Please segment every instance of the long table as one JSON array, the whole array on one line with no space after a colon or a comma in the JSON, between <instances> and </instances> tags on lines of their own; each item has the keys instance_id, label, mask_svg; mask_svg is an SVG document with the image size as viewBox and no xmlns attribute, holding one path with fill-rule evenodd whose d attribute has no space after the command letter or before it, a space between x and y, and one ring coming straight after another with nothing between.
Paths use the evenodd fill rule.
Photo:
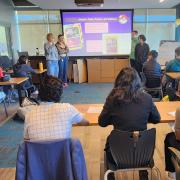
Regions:
<instances>
[{"instance_id":1,"label":"long table","mask_svg":"<svg viewBox=\"0 0 180 180\"><path fill-rule=\"evenodd\" d=\"M168 72L170 73L166 73L166 75L175 80L180 79L180 72Z\"/></svg>"},{"instance_id":2,"label":"long table","mask_svg":"<svg viewBox=\"0 0 180 180\"><path fill-rule=\"evenodd\" d=\"M103 106L103 104L77 104L75 105L74 105L77 109L78 110L83 114L85 119L88 120L91 126L96 125L98 125L98 118ZM173 102L156 102L155 104L161 116L161 123L168 123L173 122L175 121L175 117L167 113L176 111L177 107L180 107L180 101L175 101Z\"/></svg>"},{"instance_id":3,"label":"long table","mask_svg":"<svg viewBox=\"0 0 180 180\"><path fill-rule=\"evenodd\" d=\"M29 79L26 77L15 77L17 78L12 78L8 81L0 82L0 86L5 86L16 85L17 86L19 98L19 103L21 107L22 97L21 93L21 89L20 85L27 80Z\"/></svg>"}]
</instances>

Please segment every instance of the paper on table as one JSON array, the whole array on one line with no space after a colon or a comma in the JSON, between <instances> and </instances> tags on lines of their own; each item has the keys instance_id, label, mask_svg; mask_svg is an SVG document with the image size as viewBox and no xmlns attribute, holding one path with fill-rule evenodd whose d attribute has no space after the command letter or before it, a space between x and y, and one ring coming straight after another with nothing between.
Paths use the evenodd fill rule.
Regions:
<instances>
[{"instance_id":1,"label":"paper on table","mask_svg":"<svg viewBox=\"0 0 180 180\"><path fill-rule=\"evenodd\" d=\"M101 113L101 112L103 108L101 107L90 106L87 112L88 113Z\"/></svg>"},{"instance_id":2,"label":"paper on table","mask_svg":"<svg viewBox=\"0 0 180 180\"><path fill-rule=\"evenodd\" d=\"M168 112L168 114L174 117L175 117L175 113L177 112L173 111L175 112Z\"/></svg>"}]
</instances>

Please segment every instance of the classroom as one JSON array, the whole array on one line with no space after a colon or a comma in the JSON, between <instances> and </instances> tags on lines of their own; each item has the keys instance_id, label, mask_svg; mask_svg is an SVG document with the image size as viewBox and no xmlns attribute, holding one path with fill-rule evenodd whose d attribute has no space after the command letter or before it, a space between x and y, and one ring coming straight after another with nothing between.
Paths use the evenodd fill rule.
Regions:
<instances>
[{"instance_id":1,"label":"classroom","mask_svg":"<svg viewBox=\"0 0 180 180\"><path fill-rule=\"evenodd\" d=\"M175 0L63 0L0 0L0 180L180 180L180 0Z\"/></svg>"}]
</instances>

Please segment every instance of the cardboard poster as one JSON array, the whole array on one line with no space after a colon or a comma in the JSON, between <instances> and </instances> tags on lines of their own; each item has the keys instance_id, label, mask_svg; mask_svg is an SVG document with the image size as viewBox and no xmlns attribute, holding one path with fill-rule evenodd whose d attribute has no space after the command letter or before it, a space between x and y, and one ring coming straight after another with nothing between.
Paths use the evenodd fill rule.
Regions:
<instances>
[{"instance_id":1,"label":"cardboard poster","mask_svg":"<svg viewBox=\"0 0 180 180\"><path fill-rule=\"evenodd\" d=\"M77 24L72 24L64 25L64 32L65 40L70 50L77 50L82 48L83 47L83 43L82 28L80 23L75 23Z\"/></svg>"}]
</instances>

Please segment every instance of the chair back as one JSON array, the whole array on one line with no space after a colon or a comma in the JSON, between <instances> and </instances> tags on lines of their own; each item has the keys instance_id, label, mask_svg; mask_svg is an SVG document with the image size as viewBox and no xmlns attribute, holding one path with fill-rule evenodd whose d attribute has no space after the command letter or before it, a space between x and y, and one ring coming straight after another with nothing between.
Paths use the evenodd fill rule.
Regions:
<instances>
[{"instance_id":1,"label":"chair back","mask_svg":"<svg viewBox=\"0 0 180 180\"><path fill-rule=\"evenodd\" d=\"M8 56L0 56L0 65L3 69L7 69L12 67L12 60L10 60Z\"/></svg>"},{"instance_id":2,"label":"chair back","mask_svg":"<svg viewBox=\"0 0 180 180\"><path fill-rule=\"evenodd\" d=\"M156 130L157 129L153 128L148 130L137 132L126 132L117 130L113 130L110 135L109 140L110 149L114 160L118 169L124 169L135 168L148 167L152 164L155 145L156 134Z\"/></svg>"}]
</instances>

